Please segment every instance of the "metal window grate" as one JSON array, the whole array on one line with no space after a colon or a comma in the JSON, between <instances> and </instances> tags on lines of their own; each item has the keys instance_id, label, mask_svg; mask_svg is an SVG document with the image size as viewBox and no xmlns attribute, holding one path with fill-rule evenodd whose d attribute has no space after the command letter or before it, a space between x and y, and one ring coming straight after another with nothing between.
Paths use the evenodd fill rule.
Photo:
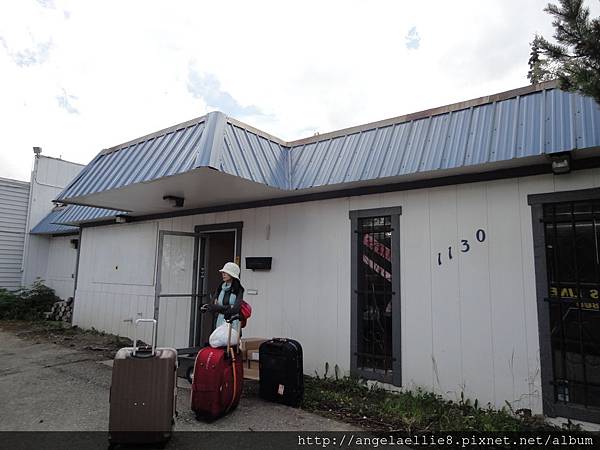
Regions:
<instances>
[{"instance_id":1,"label":"metal window grate","mask_svg":"<svg viewBox=\"0 0 600 450\"><path fill-rule=\"evenodd\" d=\"M366 369L386 374L391 373L394 359L392 349L392 233L391 216L358 218L356 234L358 240L357 265L357 283L358 315L357 366L361 369Z\"/></svg>"},{"instance_id":2,"label":"metal window grate","mask_svg":"<svg viewBox=\"0 0 600 450\"><path fill-rule=\"evenodd\" d=\"M595 201L559 203L544 205L542 219L544 224L549 297L545 299L550 313L550 334L553 372L554 400L558 402L582 405L586 407L600 407L600 255L599 248L600 226L600 202Z\"/></svg>"}]
</instances>

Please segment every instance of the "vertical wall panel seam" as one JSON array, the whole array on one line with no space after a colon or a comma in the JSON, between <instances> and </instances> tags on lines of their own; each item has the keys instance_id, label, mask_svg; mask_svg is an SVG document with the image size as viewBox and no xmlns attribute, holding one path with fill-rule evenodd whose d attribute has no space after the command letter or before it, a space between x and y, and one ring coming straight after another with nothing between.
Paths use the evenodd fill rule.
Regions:
<instances>
[{"instance_id":1,"label":"vertical wall panel seam","mask_svg":"<svg viewBox=\"0 0 600 450\"><path fill-rule=\"evenodd\" d=\"M433 317L434 317L433 310L433 298L432 285L433 281L432 276L432 269L430 259L429 260L429 292L430 314L431 345L431 378L432 376L431 383L432 389L435 393L436 379L435 368L437 364L436 362L434 365L435 359L434 333L433 332L434 328ZM431 257L432 243L431 211L431 203L430 199L431 189L427 189L426 193L427 197L427 204L429 244L429 258Z\"/></svg>"},{"instance_id":2,"label":"vertical wall panel seam","mask_svg":"<svg viewBox=\"0 0 600 450\"><path fill-rule=\"evenodd\" d=\"M488 197L489 187L489 183L485 183L484 188L486 211L486 228L489 234L487 236L486 240L488 243L487 247L488 261L488 303L489 309L490 331L490 339L492 356L491 360L492 364L492 393L493 403L496 404L496 386L495 363L494 326L493 327L494 318L492 304L493 304L492 297L492 282L491 278L492 274L491 259L491 248L489 244L490 235L491 235L489 227L490 219L489 215L490 211L490 207Z\"/></svg>"},{"instance_id":3,"label":"vertical wall panel seam","mask_svg":"<svg viewBox=\"0 0 600 450\"><path fill-rule=\"evenodd\" d=\"M459 339L460 343L459 347L460 351L460 377L461 389L465 391L466 385L463 383L465 382L464 369L464 359L463 334L462 301L461 278L461 267L463 259L460 252L460 249L457 249L458 262L457 267L458 307L459 329ZM455 196L455 210L456 242L459 242L459 219L458 196L459 194L457 185L454 185L453 188Z\"/></svg>"},{"instance_id":4,"label":"vertical wall panel seam","mask_svg":"<svg viewBox=\"0 0 600 450\"><path fill-rule=\"evenodd\" d=\"M527 381L529 394L528 399L528 405L531 410L532 404L531 392L529 389L531 372L530 367L529 350L528 331L527 326L528 322L527 317L527 301L525 283L525 276L523 276L523 267L525 258L524 251L523 220L521 212L521 178L516 178L517 188L517 193L518 201L517 201L519 216L519 222L520 240L521 244L520 248L521 252L521 268L520 272L521 278L522 294L523 314L525 333L525 349L527 373ZM527 217L531 217L530 213Z\"/></svg>"}]
</instances>

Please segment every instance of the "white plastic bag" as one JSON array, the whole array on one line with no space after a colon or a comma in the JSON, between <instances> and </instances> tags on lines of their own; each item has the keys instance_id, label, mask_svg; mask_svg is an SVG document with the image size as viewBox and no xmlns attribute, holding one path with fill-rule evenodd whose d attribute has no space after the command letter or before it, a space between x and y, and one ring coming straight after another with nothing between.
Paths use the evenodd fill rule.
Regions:
<instances>
[{"instance_id":1,"label":"white plastic bag","mask_svg":"<svg viewBox=\"0 0 600 450\"><path fill-rule=\"evenodd\" d=\"M228 323L224 323L215 329L210 336L209 341L210 346L214 348L221 347L226 347L227 345L229 329L230 325ZM231 330L231 340L230 345L234 346L238 344L238 333L235 328Z\"/></svg>"}]
</instances>

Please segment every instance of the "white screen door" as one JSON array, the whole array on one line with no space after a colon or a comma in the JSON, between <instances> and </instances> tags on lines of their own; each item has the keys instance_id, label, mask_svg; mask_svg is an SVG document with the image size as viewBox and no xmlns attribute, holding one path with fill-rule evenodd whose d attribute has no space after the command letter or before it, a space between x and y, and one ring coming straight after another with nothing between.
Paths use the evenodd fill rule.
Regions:
<instances>
[{"instance_id":1,"label":"white screen door","mask_svg":"<svg viewBox=\"0 0 600 450\"><path fill-rule=\"evenodd\" d=\"M160 231L159 238L159 255L157 269L155 303L155 317L158 321L157 345L163 347L172 347L178 349L190 347L191 335L190 330L195 318L191 312L196 310L195 305L197 298L197 268L199 235L194 233Z\"/></svg>"}]
</instances>

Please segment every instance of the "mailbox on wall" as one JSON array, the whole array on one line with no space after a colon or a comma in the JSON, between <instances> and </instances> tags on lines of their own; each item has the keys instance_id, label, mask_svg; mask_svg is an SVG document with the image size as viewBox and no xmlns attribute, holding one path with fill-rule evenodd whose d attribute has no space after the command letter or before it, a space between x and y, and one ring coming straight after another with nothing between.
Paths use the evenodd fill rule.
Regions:
<instances>
[{"instance_id":1,"label":"mailbox on wall","mask_svg":"<svg viewBox=\"0 0 600 450\"><path fill-rule=\"evenodd\" d=\"M272 262L272 257L246 257L246 269L257 270L270 270Z\"/></svg>"}]
</instances>

